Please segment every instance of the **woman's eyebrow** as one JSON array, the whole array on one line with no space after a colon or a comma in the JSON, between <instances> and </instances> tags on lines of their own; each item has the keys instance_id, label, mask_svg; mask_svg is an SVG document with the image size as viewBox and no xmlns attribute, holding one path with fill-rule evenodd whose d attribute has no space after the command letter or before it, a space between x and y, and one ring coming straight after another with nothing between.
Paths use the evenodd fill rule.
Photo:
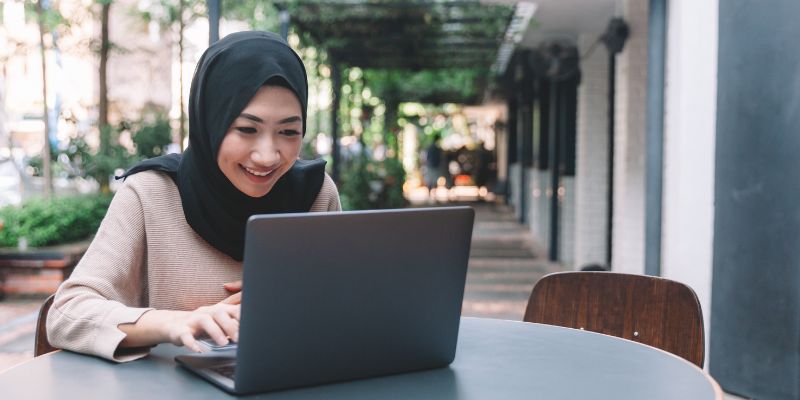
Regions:
<instances>
[{"instance_id":1,"label":"woman's eyebrow","mask_svg":"<svg viewBox=\"0 0 800 400\"><path fill-rule=\"evenodd\" d=\"M286 118L277 121L278 124L284 124L301 121L303 119L299 116L294 116ZM242 113L239 117L243 118L259 123L265 122L260 118L254 115L246 113Z\"/></svg>"},{"instance_id":2,"label":"woman's eyebrow","mask_svg":"<svg viewBox=\"0 0 800 400\"><path fill-rule=\"evenodd\" d=\"M278 124L285 124L289 123L302 121L301 117L297 116L293 116L278 121Z\"/></svg>"},{"instance_id":3,"label":"woman's eyebrow","mask_svg":"<svg viewBox=\"0 0 800 400\"><path fill-rule=\"evenodd\" d=\"M259 123L263 123L264 121L260 118L251 114L245 113L241 113L239 117L243 118Z\"/></svg>"}]
</instances>

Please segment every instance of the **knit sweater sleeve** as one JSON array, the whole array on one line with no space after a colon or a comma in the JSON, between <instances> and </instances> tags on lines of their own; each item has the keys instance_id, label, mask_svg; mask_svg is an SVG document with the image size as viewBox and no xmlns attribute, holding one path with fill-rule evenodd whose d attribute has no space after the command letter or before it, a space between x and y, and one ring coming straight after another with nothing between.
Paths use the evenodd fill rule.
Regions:
<instances>
[{"instance_id":1,"label":"knit sweater sleeve","mask_svg":"<svg viewBox=\"0 0 800 400\"><path fill-rule=\"evenodd\" d=\"M149 308L144 307L147 303L146 274L146 248L144 218L142 202L133 182L138 177L132 176L115 195L94 239L72 274L59 288L47 318L47 333L50 343L59 348L90 354L118 362L129 361L145 356L149 349L117 349L120 343L127 335L117 328L120 324L136 322Z\"/></svg>"},{"instance_id":2,"label":"knit sweater sleeve","mask_svg":"<svg viewBox=\"0 0 800 400\"><path fill-rule=\"evenodd\" d=\"M313 212L330 211L341 211L341 205L338 190L332 178L327 174L325 174L324 181L315 201L309 211Z\"/></svg>"}]
</instances>

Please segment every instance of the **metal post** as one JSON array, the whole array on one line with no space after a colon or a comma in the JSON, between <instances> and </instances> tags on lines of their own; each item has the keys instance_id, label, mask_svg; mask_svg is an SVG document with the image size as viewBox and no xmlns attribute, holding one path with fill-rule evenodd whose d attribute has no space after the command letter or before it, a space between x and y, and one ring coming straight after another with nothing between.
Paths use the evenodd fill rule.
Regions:
<instances>
[{"instance_id":1,"label":"metal post","mask_svg":"<svg viewBox=\"0 0 800 400\"><path fill-rule=\"evenodd\" d=\"M645 273L649 275L660 276L661 270L662 193L663 161L663 130L666 36L666 0L650 0L649 5L648 40L648 71L646 137L646 175L645 183L646 187L645 210Z\"/></svg>"},{"instance_id":2,"label":"metal post","mask_svg":"<svg viewBox=\"0 0 800 400\"><path fill-rule=\"evenodd\" d=\"M220 0L207 0L208 15L209 29L209 46L219 40L219 23L221 12L221 4Z\"/></svg>"},{"instance_id":3,"label":"metal post","mask_svg":"<svg viewBox=\"0 0 800 400\"><path fill-rule=\"evenodd\" d=\"M608 145L607 149L608 153L607 166L607 226L606 249L606 264L610 270L612 265L613 237L613 221L614 199L614 162L615 140L615 95L616 53L609 51L608 78L608 126Z\"/></svg>"},{"instance_id":4,"label":"metal post","mask_svg":"<svg viewBox=\"0 0 800 400\"><path fill-rule=\"evenodd\" d=\"M280 34L283 39L288 41L288 36L290 24L291 19L288 10L280 10L279 16L280 24Z\"/></svg>"}]
</instances>

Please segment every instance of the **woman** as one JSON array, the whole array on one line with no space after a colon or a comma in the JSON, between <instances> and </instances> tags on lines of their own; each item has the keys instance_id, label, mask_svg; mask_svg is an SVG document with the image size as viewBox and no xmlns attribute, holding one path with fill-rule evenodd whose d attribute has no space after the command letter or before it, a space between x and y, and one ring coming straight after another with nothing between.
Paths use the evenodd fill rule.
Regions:
<instances>
[{"instance_id":1,"label":"woman","mask_svg":"<svg viewBox=\"0 0 800 400\"><path fill-rule=\"evenodd\" d=\"M126 180L115 196L93 242L71 276L59 289L47 319L48 339L56 347L91 354L119 362L143 357L154 344L168 342L201 351L196 339L208 335L220 346L238 338L239 314L238 293L241 278L245 223L252 214L340 210L338 191L324 171L324 161L297 160L306 126L307 80L302 61L278 35L262 32L241 32L230 35L208 48L200 60L192 82L189 107L190 144L182 156L171 155L144 161L122 175Z\"/></svg>"}]
</instances>

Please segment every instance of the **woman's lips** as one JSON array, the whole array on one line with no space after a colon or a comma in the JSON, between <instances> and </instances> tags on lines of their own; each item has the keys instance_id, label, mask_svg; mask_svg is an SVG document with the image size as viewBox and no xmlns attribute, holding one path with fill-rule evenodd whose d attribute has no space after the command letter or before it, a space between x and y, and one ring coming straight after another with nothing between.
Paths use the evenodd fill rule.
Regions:
<instances>
[{"instance_id":1,"label":"woman's lips","mask_svg":"<svg viewBox=\"0 0 800 400\"><path fill-rule=\"evenodd\" d=\"M252 181L256 183L263 183L268 181L272 178L273 174L278 168L278 167L269 170L263 171L252 169L242 165L240 167L248 178Z\"/></svg>"}]
</instances>

